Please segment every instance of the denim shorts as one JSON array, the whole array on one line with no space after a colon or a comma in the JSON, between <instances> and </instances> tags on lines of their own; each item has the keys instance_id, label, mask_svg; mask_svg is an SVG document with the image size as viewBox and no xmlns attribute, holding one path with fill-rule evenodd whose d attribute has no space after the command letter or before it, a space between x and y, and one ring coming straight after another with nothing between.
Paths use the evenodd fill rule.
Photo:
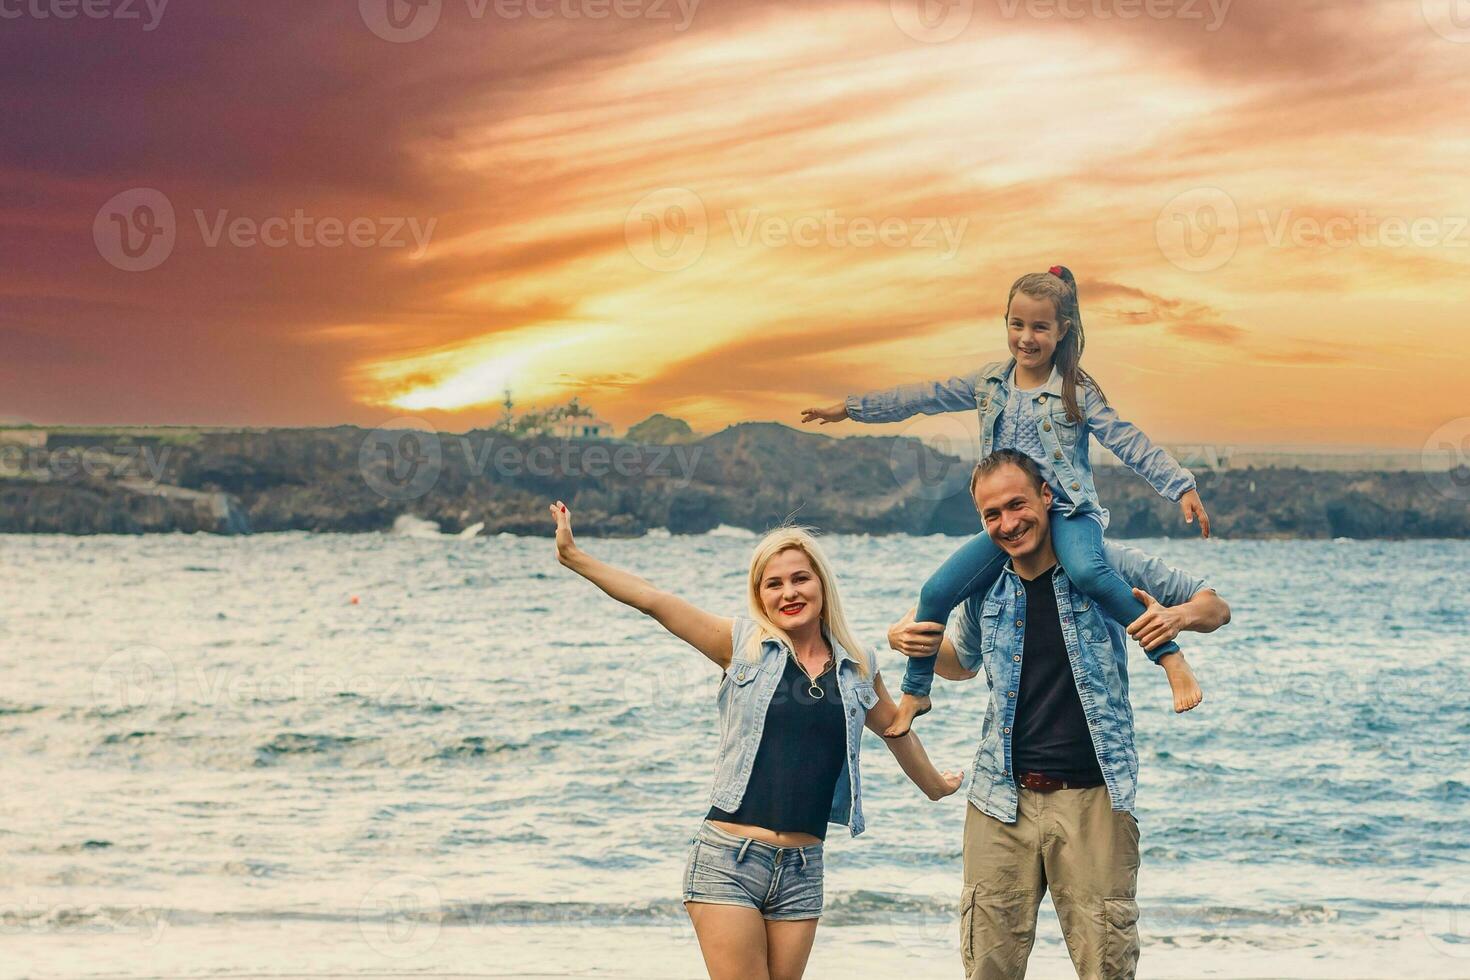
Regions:
<instances>
[{"instance_id":1,"label":"denim shorts","mask_svg":"<svg viewBox=\"0 0 1470 980\"><path fill-rule=\"evenodd\" d=\"M823 860L821 843L797 847L782 847L729 833L705 821L693 839L684 874L683 901L690 902L748 907L759 911L767 920L793 920L819 918L823 909Z\"/></svg>"}]
</instances>

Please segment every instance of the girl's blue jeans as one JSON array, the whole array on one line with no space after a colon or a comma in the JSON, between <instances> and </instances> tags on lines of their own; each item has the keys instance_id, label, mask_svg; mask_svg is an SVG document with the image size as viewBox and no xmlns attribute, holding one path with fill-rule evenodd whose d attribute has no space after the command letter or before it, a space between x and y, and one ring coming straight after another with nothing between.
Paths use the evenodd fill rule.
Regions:
<instances>
[{"instance_id":1,"label":"girl's blue jeans","mask_svg":"<svg viewBox=\"0 0 1470 980\"><path fill-rule=\"evenodd\" d=\"M1050 513L1050 529L1053 549L1074 588L1094 599L1112 619L1126 626L1145 612L1145 605L1132 595L1132 586L1107 562L1103 548L1103 528L1095 518L1081 511L1069 517L1056 508ZM956 550L921 588L915 621L947 624L951 610L967 598L993 586L1009 556L984 531ZM904 693L927 697L932 686L936 657L910 658L901 687ZM1155 663L1165 655L1180 651L1172 639L1145 654Z\"/></svg>"}]
</instances>

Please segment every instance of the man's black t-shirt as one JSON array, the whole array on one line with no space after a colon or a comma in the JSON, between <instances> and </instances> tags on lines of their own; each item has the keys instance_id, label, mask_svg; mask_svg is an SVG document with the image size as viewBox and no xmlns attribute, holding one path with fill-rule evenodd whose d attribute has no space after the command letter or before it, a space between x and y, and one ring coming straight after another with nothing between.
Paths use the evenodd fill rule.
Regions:
<instances>
[{"instance_id":1,"label":"man's black t-shirt","mask_svg":"<svg viewBox=\"0 0 1470 980\"><path fill-rule=\"evenodd\" d=\"M1025 629L1022 666L1012 745L1012 758L1014 772L1033 771L1080 785L1101 785L1103 781L1065 646L1053 584L1056 566L1033 581L1022 580L1026 591Z\"/></svg>"}]
</instances>

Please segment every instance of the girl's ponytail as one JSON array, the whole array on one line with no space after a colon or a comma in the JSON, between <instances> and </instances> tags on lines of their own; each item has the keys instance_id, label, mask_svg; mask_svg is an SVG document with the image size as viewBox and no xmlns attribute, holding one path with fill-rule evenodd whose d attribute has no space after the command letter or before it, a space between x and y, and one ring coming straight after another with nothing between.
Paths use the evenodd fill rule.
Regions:
<instances>
[{"instance_id":1,"label":"girl's ponytail","mask_svg":"<svg viewBox=\"0 0 1470 980\"><path fill-rule=\"evenodd\" d=\"M1064 320L1069 326L1057 344L1054 361L1063 382L1063 401L1068 419L1079 423L1084 419L1077 392L1079 386L1091 387L1105 403L1106 398L1097 382L1080 367L1080 360L1085 344L1085 338L1075 277L1069 268L1056 264L1045 273L1033 273L1022 276L1012 286L1006 306L1018 291L1032 297L1052 299L1060 325Z\"/></svg>"}]
</instances>

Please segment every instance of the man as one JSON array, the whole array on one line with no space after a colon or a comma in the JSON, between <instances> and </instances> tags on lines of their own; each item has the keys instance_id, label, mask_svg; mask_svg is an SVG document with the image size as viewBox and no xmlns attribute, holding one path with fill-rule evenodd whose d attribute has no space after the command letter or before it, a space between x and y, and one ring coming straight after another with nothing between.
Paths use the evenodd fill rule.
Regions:
<instances>
[{"instance_id":1,"label":"man","mask_svg":"<svg viewBox=\"0 0 1470 980\"><path fill-rule=\"evenodd\" d=\"M1140 831L1132 814L1138 773L1123 631L1084 595L1074 592L1051 547L1049 513L1052 495L1035 463L1023 453L1001 449L978 463L970 488L988 533L1011 558L989 594L973 596L962 605L952 639L935 623L914 623L912 611L888 633L893 648L910 656L937 656L936 673L949 680L969 680L983 667L991 688L969 794L963 846L964 886L961 903L961 945L967 978L1024 977L1041 898L1049 888L1073 963L1083 980L1133 978L1138 958L1136 886ZM1107 544L1108 557L1148 609L1127 631L1149 649L1185 630L1209 632L1229 621L1229 605L1202 583L1134 549Z\"/></svg>"}]
</instances>

